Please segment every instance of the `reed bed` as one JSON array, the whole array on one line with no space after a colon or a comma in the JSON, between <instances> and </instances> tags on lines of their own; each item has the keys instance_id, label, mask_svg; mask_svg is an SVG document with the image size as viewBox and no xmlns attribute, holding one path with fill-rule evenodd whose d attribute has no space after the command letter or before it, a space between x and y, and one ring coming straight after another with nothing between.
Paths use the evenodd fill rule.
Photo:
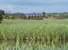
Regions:
<instances>
[{"instance_id":1,"label":"reed bed","mask_svg":"<svg viewBox=\"0 0 68 50\"><path fill-rule=\"evenodd\" d=\"M64 50L68 49L68 44L67 46L68 42L68 20L67 19L65 20L66 19L62 20L56 20L52 19L40 20L22 20L18 19L20 20L16 19L18 20L4 20L0 25L0 40L7 40L8 41L9 40L17 42L16 43L15 48L14 46L15 49L13 50L22 50L23 46L22 44L26 44L26 46L25 50L46 50L44 49L49 50L52 48L52 50L62 50L60 49L64 48ZM0 46L3 47L3 46L4 45ZM10 46L9 48L11 48ZM27 49L28 48L30 49Z\"/></svg>"}]
</instances>

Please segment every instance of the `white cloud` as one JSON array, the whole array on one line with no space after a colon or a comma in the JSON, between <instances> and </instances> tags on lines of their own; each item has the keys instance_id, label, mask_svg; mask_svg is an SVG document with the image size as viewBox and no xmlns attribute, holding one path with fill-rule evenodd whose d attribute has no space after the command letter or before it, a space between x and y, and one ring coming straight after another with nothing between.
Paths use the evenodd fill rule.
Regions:
<instances>
[{"instance_id":1,"label":"white cloud","mask_svg":"<svg viewBox=\"0 0 68 50\"><path fill-rule=\"evenodd\" d=\"M23 11L26 12L26 11L44 11L44 10L52 10L53 11L53 10L58 10L59 8L61 9L62 7L68 8L67 5L68 5L68 0L0 0L0 9L8 10L8 11L20 11L20 12ZM54 9L52 10L52 9Z\"/></svg>"}]
</instances>

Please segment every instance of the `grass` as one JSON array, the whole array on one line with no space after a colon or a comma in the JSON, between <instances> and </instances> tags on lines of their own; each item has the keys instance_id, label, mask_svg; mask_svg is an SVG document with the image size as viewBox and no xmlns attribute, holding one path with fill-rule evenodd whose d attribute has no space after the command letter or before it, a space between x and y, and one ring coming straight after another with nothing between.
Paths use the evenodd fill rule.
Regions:
<instances>
[{"instance_id":1,"label":"grass","mask_svg":"<svg viewBox=\"0 0 68 50\"><path fill-rule=\"evenodd\" d=\"M51 19L41 20L23 20L17 19L19 20L4 20L0 25L0 40L4 40L7 41L12 40L10 41L15 41L16 43L14 47L8 46L6 46L2 44L1 47L2 48L10 48L7 50L46 50L44 49L49 50L63 50L61 49L66 50L68 49L68 19L58 20ZM2 49L0 50L4 50L6 49Z\"/></svg>"}]
</instances>

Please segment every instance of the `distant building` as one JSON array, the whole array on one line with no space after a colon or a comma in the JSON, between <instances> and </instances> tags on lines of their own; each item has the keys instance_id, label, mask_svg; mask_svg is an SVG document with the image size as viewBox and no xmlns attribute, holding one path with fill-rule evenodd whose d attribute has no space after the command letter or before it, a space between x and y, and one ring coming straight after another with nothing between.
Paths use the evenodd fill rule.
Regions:
<instances>
[{"instance_id":1,"label":"distant building","mask_svg":"<svg viewBox=\"0 0 68 50\"><path fill-rule=\"evenodd\" d=\"M41 13L27 13L26 16L27 19L42 19L43 18Z\"/></svg>"}]
</instances>

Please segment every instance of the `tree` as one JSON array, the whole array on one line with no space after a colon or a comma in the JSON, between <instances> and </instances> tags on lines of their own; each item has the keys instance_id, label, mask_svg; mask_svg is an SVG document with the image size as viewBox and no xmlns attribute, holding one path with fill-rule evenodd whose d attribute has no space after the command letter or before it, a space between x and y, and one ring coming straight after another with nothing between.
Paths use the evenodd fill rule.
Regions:
<instances>
[{"instance_id":1,"label":"tree","mask_svg":"<svg viewBox=\"0 0 68 50\"><path fill-rule=\"evenodd\" d=\"M5 15L4 10L0 10L0 23L1 23L3 19L3 15Z\"/></svg>"}]
</instances>

